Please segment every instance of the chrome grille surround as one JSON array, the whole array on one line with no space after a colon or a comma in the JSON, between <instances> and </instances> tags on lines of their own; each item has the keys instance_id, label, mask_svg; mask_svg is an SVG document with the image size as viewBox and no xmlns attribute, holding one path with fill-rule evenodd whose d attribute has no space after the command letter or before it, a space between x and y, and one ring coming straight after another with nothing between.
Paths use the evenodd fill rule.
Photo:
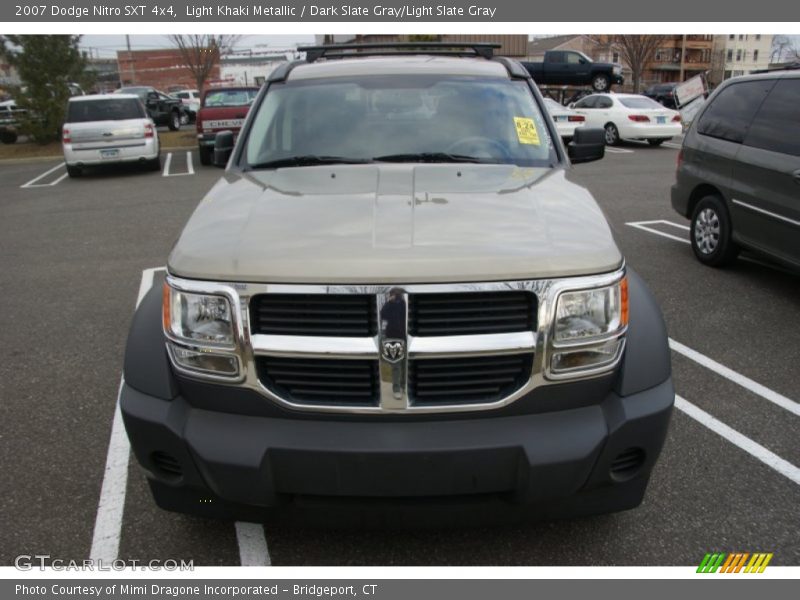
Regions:
<instances>
[{"instance_id":1,"label":"chrome grille surround","mask_svg":"<svg viewBox=\"0 0 800 600\"><path fill-rule=\"evenodd\" d=\"M587 345L583 343L553 345L555 313L558 297L563 292L604 287L619 282L625 275L624 265L619 270L604 274L563 278L477 283L386 285L319 285L212 282L184 279L168 275L167 282L173 288L188 292L222 295L230 301L233 320L234 349L226 351L237 357L242 370L238 379L226 381L177 368L184 376L254 390L279 405L298 411L361 414L403 413L408 414L465 412L497 409L506 406L540 386L556 384L567 380L580 380L604 375L617 367L623 354L626 327L592 343L622 339L614 362L600 368L567 375L555 375L550 372L549 363L553 350ZM390 371L391 365L382 355L383 327L372 337L328 337L251 334L249 308L252 297L259 294L369 294L375 296L378 316L391 293L401 294L406 304L404 361L451 357L471 357L529 353L532 361L529 380L514 392L494 402L414 406L407 390L407 372L399 395L393 389ZM524 291L536 295L536 330L501 334L415 337L407 333L408 295L431 293L468 293L482 291ZM255 362L256 356L377 360L381 369L381 390L379 406L349 406L333 404L301 404L276 395L260 381ZM172 339L168 342L200 350L205 348Z\"/></svg>"}]
</instances>

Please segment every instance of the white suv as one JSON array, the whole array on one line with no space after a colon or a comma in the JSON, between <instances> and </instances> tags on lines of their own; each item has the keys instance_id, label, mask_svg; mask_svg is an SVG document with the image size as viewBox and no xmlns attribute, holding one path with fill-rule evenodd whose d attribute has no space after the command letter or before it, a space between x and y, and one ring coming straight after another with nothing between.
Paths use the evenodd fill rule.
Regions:
<instances>
[{"instance_id":1,"label":"white suv","mask_svg":"<svg viewBox=\"0 0 800 600\"><path fill-rule=\"evenodd\" d=\"M74 97L69 100L66 118L62 133L62 142L65 160L70 177L81 176L84 167L110 163L139 162L153 170L160 170L160 147L155 125L148 115L138 96L123 94L108 95L91 95Z\"/></svg>"}]
</instances>

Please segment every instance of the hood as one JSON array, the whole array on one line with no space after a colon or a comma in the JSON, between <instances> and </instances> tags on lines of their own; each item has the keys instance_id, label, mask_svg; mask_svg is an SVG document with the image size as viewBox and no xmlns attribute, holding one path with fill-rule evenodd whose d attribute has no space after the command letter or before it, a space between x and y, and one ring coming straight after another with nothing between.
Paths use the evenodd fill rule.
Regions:
<instances>
[{"instance_id":1,"label":"hood","mask_svg":"<svg viewBox=\"0 0 800 600\"><path fill-rule=\"evenodd\" d=\"M601 273L616 269L623 263L604 216L589 192L567 180L563 169L520 168L512 165L370 164L303 167L226 174L208 193L186 225L169 258L168 269L173 275L204 280L285 283L428 283L531 279Z\"/></svg>"}]
</instances>

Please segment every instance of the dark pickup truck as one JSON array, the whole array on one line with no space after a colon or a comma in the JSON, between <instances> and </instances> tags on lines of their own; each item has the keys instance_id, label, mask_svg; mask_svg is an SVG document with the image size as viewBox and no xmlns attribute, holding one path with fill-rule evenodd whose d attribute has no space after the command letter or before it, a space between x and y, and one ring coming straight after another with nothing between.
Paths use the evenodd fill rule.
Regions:
<instances>
[{"instance_id":1,"label":"dark pickup truck","mask_svg":"<svg viewBox=\"0 0 800 600\"><path fill-rule=\"evenodd\" d=\"M170 130L174 131L179 129L184 119L188 120L182 101L180 99L172 98L154 88L147 86L133 86L120 88L117 92L121 93L138 95L146 109L148 114L157 126L166 125Z\"/></svg>"},{"instance_id":2,"label":"dark pickup truck","mask_svg":"<svg viewBox=\"0 0 800 600\"><path fill-rule=\"evenodd\" d=\"M600 92L608 91L613 84L624 84L621 65L609 63L595 63L583 53L576 51L554 51L546 51L543 62L522 62L524 66L538 85L590 85L595 91Z\"/></svg>"}]
</instances>

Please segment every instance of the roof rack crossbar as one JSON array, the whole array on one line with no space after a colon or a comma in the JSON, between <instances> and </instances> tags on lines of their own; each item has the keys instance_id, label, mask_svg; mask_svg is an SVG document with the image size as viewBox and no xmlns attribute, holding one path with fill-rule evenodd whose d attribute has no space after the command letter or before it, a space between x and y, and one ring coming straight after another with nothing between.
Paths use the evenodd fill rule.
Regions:
<instances>
[{"instance_id":1,"label":"roof rack crossbar","mask_svg":"<svg viewBox=\"0 0 800 600\"><path fill-rule=\"evenodd\" d=\"M494 51L502 46L498 43L430 42L379 42L381 43L339 44L297 47L298 51L306 53L306 61L312 63L321 58L335 58L362 57L368 54L361 52L343 52L349 50L383 50L383 52L370 52L370 56L380 55L419 54L423 53L465 56L477 56L489 59L493 57Z\"/></svg>"}]
</instances>

